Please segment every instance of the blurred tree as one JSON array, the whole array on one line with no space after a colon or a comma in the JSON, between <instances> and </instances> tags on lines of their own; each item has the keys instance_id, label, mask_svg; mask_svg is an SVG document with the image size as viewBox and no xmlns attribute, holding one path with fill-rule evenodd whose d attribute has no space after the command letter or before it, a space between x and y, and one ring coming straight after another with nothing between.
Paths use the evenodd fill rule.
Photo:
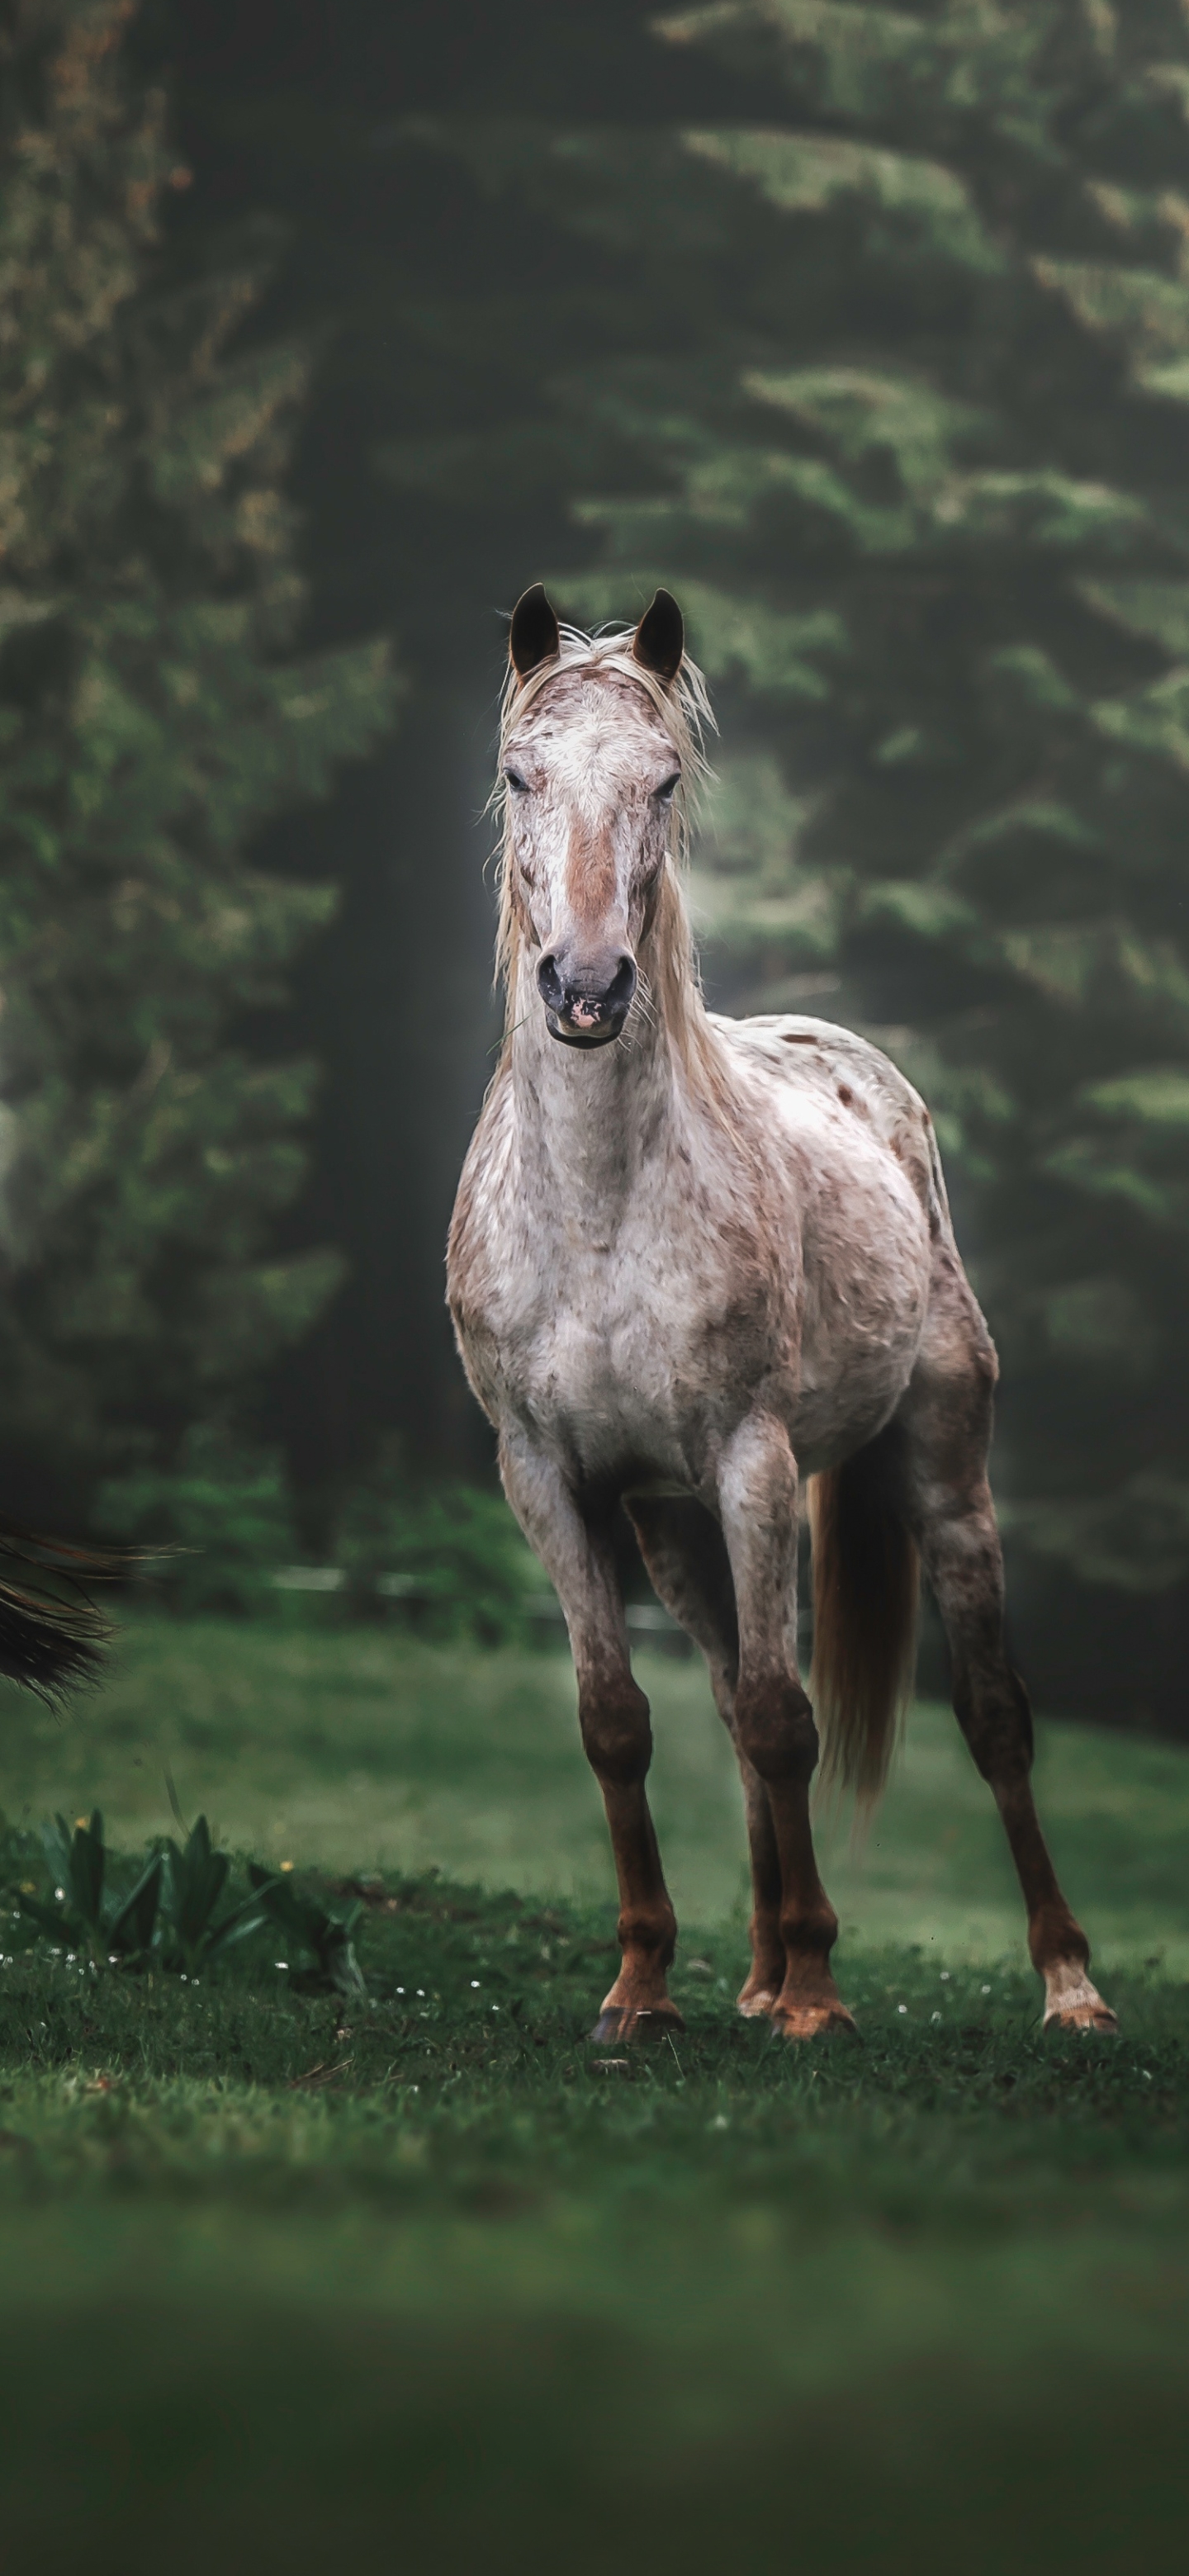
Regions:
<instances>
[{"instance_id":1,"label":"blurred tree","mask_svg":"<svg viewBox=\"0 0 1189 2576\"><path fill-rule=\"evenodd\" d=\"M282 969L333 908L333 892L253 865L250 836L280 808L327 791L337 762L360 752L388 722L394 693L379 644L293 658L304 598L282 479L307 375L304 351L244 335L268 265L259 240L182 274L160 254L161 200L191 177L170 150L160 95L130 75L123 52L128 0L10 0L0 27L0 549L0 935L6 1003L2 1044L5 1447L32 1484L174 1446L190 1422L234 1414L264 1363L307 1328L340 1273L335 1251L274 1255L271 1226L301 1184L313 1065L269 1059L267 1012L283 998Z\"/></svg>"},{"instance_id":2,"label":"blurred tree","mask_svg":"<svg viewBox=\"0 0 1189 2576\"><path fill-rule=\"evenodd\" d=\"M1176 0L1139 0L1118 19L1094 0L853 7L844 0L732 0L648 27L646 0L579 12L529 0L509 19L470 0L347 0L331 20L309 0L159 0L181 44L183 129L210 187L176 201L196 230L265 202L293 223L280 311L341 321L301 453L322 633L396 614L421 685L417 764L392 793L350 810L365 856L331 963L304 995L337 1059L316 1200L358 1252L359 1284L315 1341L345 1443L399 1420L422 1459L451 1435L438 1249L456 1139L483 1078L484 921L463 793L443 793L453 767L478 803L497 647L491 612L551 565L573 610L622 615L662 576L682 590L725 717L722 777L695 880L712 990L732 1007L807 1007L876 1024L936 1102L964 1230L1006 1362L999 1481L1015 1523L1015 1599L1029 1666L1050 1700L1175 1709L1189 1633L1189 1379L1180 1355L1186 1036L1178 857L1183 781L1177 672L1188 658L1183 482L1186 23ZM392 1011L392 957L402 938L435 964ZM415 1121L391 1110L422 1067Z\"/></svg>"},{"instance_id":3,"label":"blurred tree","mask_svg":"<svg viewBox=\"0 0 1189 2576\"><path fill-rule=\"evenodd\" d=\"M294 1223L345 1246L353 1276L312 1334L271 1378L271 1418L307 1491L359 1474L380 1431L398 1429L416 1474L481 1474L491 1445L457 1365L442 1293L442 1250L457 1171L492 1064L490 833L484 820L503 655L501 616L540 565L593 556L599 536L573 528L568 503L585 478L609 488L608 440L550 404L546 387L596 350L630 348L641 308L621 244L534 211L506 181L442 149L443 128L515 117L532 150L579 111L599 130L612 119L704 118L724 97L723 70L700 51L677 60L649 34L650 0L604 0L597 11L524 0L510 13L473 0L355 0L253 0L146 0L136 37L167 69L194 187L172 201L169 228L197 246L264 206L285 232L264 316L268 332L319 335L319 361L293 464L315 639L328 644L393 623L411 694L398 738L344 780L333 806L302 814L299 842L312 875L347 854L342 914L294 975L296 1043L316 1046L330 1072L316 1112L314 1170ZM289 827L277 857L292 865Z\"/></svg>"},{"instance_id":4,"label":"blurred tree","mask_svg":"<svg viewBox=\"0 0 1189 2576\"><path fill-rule=\"evenodd\" d=\"M640 134L460 128L450 146L550 219L620 240L631 261L630 298L656 330L553 388L557 414L638 453L634 490L579 502L579 524L602 537L604 571L567 582L569 605L611 615L663 577L686 601L697 648L730 708L729 748L697 885L713 978L737 1008L811 1008L872 1024L934 1101L979 1281L1006 1364L1000 1475L1034 1673L1046 1694L1111 1707L1180 1709L1180 1651L1189 1641L1189 1375L1181 1327L1189 1283L1189 970L1184 889L1189 815L1189 520L1184 467L1189 378L1189 22L1175 0L1052 0L1025 8L959 0L895 9L836 0L722 0L659 22L660 38L682 55L699 48L765 90L764 120Z\"/></svg>"}]
</instances>

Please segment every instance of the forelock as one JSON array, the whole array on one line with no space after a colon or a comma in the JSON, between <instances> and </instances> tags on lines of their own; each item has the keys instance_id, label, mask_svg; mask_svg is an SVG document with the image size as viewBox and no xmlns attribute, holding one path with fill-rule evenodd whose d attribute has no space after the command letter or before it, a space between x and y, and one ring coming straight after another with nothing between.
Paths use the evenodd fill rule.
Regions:
<instances>
[{"instance_id":1,"label":"forelock","mask_svg":"<svg viewBox=\"0 0 1189 2576\"><path fill-rule=\"evenodd\" d=\"M559 715L567 702L572 709L577 695L568 682L614 678L650 707L681 768L686 795L690 798L709 773L704 736L714 721L704 677L687 656L675 681L667 685L635 659L631 649L635 629L615 629L592 635L568 625L561 626L559 655L542 664L523 681L510 666L501 708L500 749L501 766L516 732L538 706L544 714L551 692L558 695Z\"/></svg>"}]
</instances>

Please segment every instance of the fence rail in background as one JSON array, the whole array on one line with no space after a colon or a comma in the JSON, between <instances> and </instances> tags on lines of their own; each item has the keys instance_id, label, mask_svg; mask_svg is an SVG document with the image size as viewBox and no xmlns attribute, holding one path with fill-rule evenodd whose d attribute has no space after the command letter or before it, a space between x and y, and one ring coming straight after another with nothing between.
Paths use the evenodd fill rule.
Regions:
<instances>
[{"instance_id":1,"label":"fence rail in background","mask_svg":"<svg viewBox=\"0 0 1189 2576\"><path fill-rule=\"evenodd\" d=\"M427 1581L423 1573L384 1571L368 1574L338 1566L300 1563L250 1569L253 1597L258 1600L260 1590L313 1599L336 1599L347 1616L374 1617L378 1608L404 1611L414 1624L421 1615L449 1608L440 1584ZM624 1607L629 1634L681 1659L696 1653L692 1640L657 1600L629 1600ZM203 1549L178 1548L143 1554L129 1574L130 1588L150 1597L178 1584L186 1562L205 1556ZM529 1593L520 1606L543 1642L566 1639L564 1617L553 1591ZM801 1601L797 1630L803 1656L811 1653L812 1616L808 1601ZM194 1615L202 1615L207 1607L237 1607L251 1615L250 1599L236 1602L233 1592L229 1602L214 1600L197 1605Z\"/></svg>"},{"instance_id":2,"label":"fence rail in background","mask_svg":"<svg viewBox=\"0 0 1189 2576\"><path fill-rule=\"evenodd\" d=\"M382 1572L369 1579L350 1575L344 1568L332 1566L294 1565L275 1568L268 1578L273 1589L296 1594L353 1596L363 1602L375 1601L400 1603L412 1610L430 1607L439 1597L419 1576L394 1572ZM660 1603L629 1602L625 1608L626 1622L630 1633L661 1639L685 1652L691 1641ZM525 1605L528 1616L543 1629L552 1628L564 1633L564 1618L554 1593L531 1594Z\"/></svg>"}]
</instances>

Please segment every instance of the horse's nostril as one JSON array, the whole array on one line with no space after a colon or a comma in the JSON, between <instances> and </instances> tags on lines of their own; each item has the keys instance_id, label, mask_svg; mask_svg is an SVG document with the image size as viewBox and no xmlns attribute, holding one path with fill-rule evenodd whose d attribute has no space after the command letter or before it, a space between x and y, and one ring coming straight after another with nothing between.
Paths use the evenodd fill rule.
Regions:
<instances>
[{"instance_id":1,"label":"horse's nostril","mask_svg":"<svg viewBox=\"0 0 1189 2576\"><path fill-rule=\"evenodd\" d=\"M635 962L630 954L625 954L605 994L605 1007L612 1011L624 1011L629 1007L635 992L637 981L637 970Z\"/></svg>"},{"instance_id":2,"label":"horse's nostril","mask_svg":"<svg viewBox=\"0 0 1189 2576\"><path fill-rule=\"evenodd\" d=\"M562 1011L566 1002L566 988L558 970L556 958L548 953L542 957L537 970L538 988L547 1007L555 1012Z\"/></svg>"}]
</instances>

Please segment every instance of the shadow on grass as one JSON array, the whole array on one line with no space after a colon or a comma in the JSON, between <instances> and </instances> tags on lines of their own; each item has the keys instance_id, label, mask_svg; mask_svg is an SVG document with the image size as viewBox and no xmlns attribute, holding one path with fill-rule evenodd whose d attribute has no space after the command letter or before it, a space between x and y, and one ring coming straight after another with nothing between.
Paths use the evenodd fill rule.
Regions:
<instances>
[{"instance_id":1,"label":"shadow on grass","mask_svg":"<svg viewBox=\"0 0 1189 2576\"><path fill-rule=\"evenodd\" d=\"M138 2295L117 2314L87 2309L21 2322L20 2373L6 2375L3 2563L8 2570L194 2571L369 2565L448 2576L560 2569L598 2576L737 2570L753 2576L962 2569L965 2576L1032 2575L1130 2576L1140 2566L1158 2576L1183 2566L1185 2371L1050 2370L1022 2353L1010 2379L953 2355L874 2377L858 2362L845 2388L782 2397L758 2353L723 2352L723 2386L708 2381L705 2363L626 2317L612 2328L551 2317L467 2326L325 2318L314 2331L284 2307L172 2313ZM63 2371L63 2353L90 2350L92 2366Z\"/></svg>"}]
</instances>

